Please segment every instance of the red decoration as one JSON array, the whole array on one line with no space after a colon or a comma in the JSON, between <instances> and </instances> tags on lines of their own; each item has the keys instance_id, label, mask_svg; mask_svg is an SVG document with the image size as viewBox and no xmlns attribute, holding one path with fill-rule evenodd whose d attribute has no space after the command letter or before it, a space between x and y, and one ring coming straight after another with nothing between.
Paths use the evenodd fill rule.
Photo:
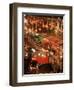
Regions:
<instances>
[{"instance_id":1,"label":"red decoration","mask_svg":"<svg viewBox=\"0 0 74 90\"><path fill-rule=\"evenodd\" d=\"M33 57L32 60L34 60L38 62L38 64L45 64L49 62L47 55L46 57L44 57L40 56L42 57L38 56L37 57Z\"/></svg>"}]
</instances>

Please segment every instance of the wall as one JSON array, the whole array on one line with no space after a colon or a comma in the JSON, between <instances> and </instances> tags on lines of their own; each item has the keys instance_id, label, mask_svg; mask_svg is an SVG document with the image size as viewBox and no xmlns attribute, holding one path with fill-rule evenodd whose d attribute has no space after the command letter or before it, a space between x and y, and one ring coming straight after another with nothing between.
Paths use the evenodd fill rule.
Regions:
<instances>
[{"instance_id":1,"label":"wall","mask_svg":"<svg viewBox=\"0 0 74 90\"><path fill-rule=\"evenodd\" d=\"M34 86L18 87L13 87L9 86L8 81L9 83L9 3L16 2L32 3L34 3L47 4L51 4L55 5L53 4L60 5L72 5L74 10L74 0L0 0L0 90L7 90L5 89L10 90L35 90L33 89L40 90L38 89L47 90L45 89L50 90L48 89L53 90L60 90L58 89L62 90L66 89L67 90L71 90L69 89L73 90L74 86L74 82L71 84L65 84L51 85ZM74 17L73 20L74 22ZM73 14L74 16L74 13ZM74 27L73 28L74 30ZM74 66L73 67L74 69Z\"/></svg>"}]
</instances>

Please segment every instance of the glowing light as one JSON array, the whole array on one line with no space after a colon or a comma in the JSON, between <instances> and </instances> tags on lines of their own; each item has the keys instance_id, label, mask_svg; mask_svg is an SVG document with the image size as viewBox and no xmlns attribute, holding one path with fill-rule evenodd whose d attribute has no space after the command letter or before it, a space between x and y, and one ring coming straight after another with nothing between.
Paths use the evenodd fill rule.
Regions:
<instances>
[{"instance_id":1,"label":"glowing light","mask_svg":"<svg viewBox=\"0 0 74 90\"><path fill-rule=\"evenodd\" d=\"M32 48L32 51L35 52L35 49Z\"/></svg>"},{"instance_id":2,"label":"glowing light","mask_svg":"<svg viewBox=\"0 0 74 90\"><path fill-rule=\"evenodd\" d=\"M42 56L43 57L44 57L43 53Z\"/></svg>"},{"instance_id":3,"label":"glowing light","mask_svg":"<svg viewBox=\"0 0 74 90\"><path fill-rule=\"evenodd\" d=\"M36 33L36 37L37 36L40 34Z\"/></svg>"},{"instance_id":4,"label":"glowing light","mask_svg":"<svg viewBox=\"0 0 74 90\"><path fill-rule=\"evenodd\" d=\"M38 56L40 56L40 53L38 53Z\"/></svg>"},{"instance_id":5,"label":"glowing light","mask_svg":"<svg viewBox=\"0 0 74 90\"><path fill-rule=\"evenodd\" d=\"M61 59L63 56L60 56Z\"/></svg>"}]
</instances>

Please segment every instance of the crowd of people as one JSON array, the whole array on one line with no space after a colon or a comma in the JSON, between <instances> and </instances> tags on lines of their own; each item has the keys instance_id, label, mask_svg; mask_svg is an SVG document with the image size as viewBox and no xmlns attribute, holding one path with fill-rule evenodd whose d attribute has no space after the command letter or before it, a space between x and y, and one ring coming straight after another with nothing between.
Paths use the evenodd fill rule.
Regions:
<instances>
[{"instance_id":1,"label":"crowd of people","mask_svg":"<svg viewBox=\"0 0 74 90\"><path fill-rule=\"evenodd\" d=\"M24 21L25 27L24 28L26 29L23 29L27 32L25 33L45 33L50 32L48 33L53 32L56 34L58 31L62 33L63 29L63 22L62 17L58 17L57 19L57 16L53 17L55 16L50 17L52 16L45 16L47 17L43 16L25 16Z\"/></svg>"},{"instance_id":2,"label":"crowd of people","mask_svg":"<svg viewBox=\"0 0 74 90\"><path fill-rule=\"evenodd\" d=\"M27 73L45 73L49 72L50 74L50 72L55 73L63 72L63 17L61 16L39 16L31 15L27 15L25 16L24 17L24 71L25 75ZM44 58L45 62L45 63L41 61L40 61L39 61L38 57L42 57L41 58L42 61L44 59L42 59L44 56L49 58L45 59ZM46 61L47 59L48 61L48 62Z\"/></svg>"}]
</instances>

